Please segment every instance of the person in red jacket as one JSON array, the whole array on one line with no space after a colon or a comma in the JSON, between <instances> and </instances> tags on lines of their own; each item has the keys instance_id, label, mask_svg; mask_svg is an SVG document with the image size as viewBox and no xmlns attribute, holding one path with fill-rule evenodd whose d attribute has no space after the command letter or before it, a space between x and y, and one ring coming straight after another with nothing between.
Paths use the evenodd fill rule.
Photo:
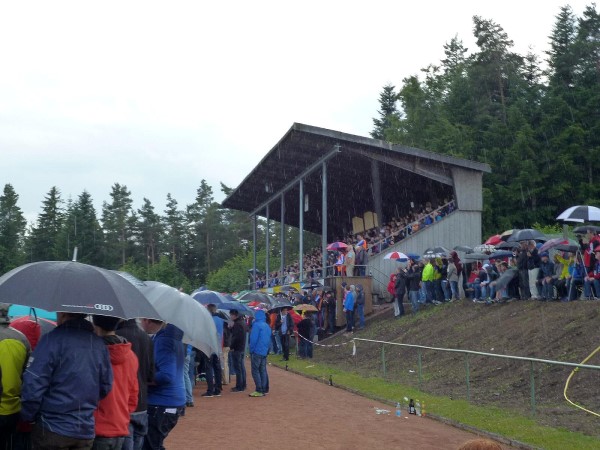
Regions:
<instances>
[{"instance_id":1,"label":"person in red jacket","mask_svg":"<svg viewBox=\"0 0 600 450\"><path fill-rule=\"evenodd\" d=\"M92 316L96 334L102 338L107 346L109 353L114 379L112 389L108 395L100 401L94 414L95 422L95 437L92 450L120 450L126 437L129 433L130 414L136 410L138 401L138 359L131 349L131 345L125 338L116 335L115 331L120 321L119 318L96 315Z\"/></svg>"}]
</instances>

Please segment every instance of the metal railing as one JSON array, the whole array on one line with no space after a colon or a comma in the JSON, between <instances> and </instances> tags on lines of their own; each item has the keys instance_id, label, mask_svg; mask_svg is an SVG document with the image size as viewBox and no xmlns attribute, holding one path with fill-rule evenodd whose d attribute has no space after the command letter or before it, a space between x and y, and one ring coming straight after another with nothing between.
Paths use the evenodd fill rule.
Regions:
<instances>
[{"instance_id":1,"label":"metal railing","mask_svg":"<svg viewBox=\"0 0 600 450\"><path fill-rule=\"evenodd\" d=\"M467 401L471 401L470 371L469 356L472 355L511 360L529 362L530 366L529 370L530 374L530 403L532 415L536 415L535 371L535 363L570 367L581 369L585 369L600 370L600 366L594 365L549 360L537 358L498 354L459 349L452 349L419 345L398 343L384 341L359 338L353 338L352 341L360 341L381 344L381 368L384 378L386 375L386 361L385 346L389 345L417 349L417 361L419 390L421 390L423 378L422 361L422 350L429 350L464 354L465 360L465 376Z\"/></svg>"}]
</instances>

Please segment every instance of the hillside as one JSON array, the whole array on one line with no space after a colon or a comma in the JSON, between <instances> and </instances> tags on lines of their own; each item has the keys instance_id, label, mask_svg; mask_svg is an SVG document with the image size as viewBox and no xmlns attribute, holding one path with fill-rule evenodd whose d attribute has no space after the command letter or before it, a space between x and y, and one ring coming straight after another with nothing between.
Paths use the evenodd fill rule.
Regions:
<instances>
[{"instance_id":1,"label":"hillside","mask_svg":"<svg viewBox=\"0 0 600 450\"><path fill-rule=\"evenodd\" d=\"M430 307L416 315L394 320L390 312L368 323L366 329L355 333L355 337L370 339L538 358L579 363L600 344L598 321L600 302L581 301L568 303L515 302L503 305L486 306L464 301L435 307ZM526 415L530 410L530 363L478 356L469 356L471 403L518 410ZM569 429L600 437L598 418L569 405L563 398L563 389L571 368L536 363L534 367L537 410L537 420L542 424ZM456 399L466 399L465 358L462 354L424 350L422 354L423 391ZM316 360L367 376L382 376L381 344L358 342L356 356L351 356L351 346L320 348L315 355ZM386 379L418 387L417 350L388 345L385 349L386 361ZM568 392L571 399L596 412L600 412L600 371L582 370L575 375ZM337 336L323 343L331 344L347 341L347 337ZM587 363L600 366L600 352Z\"/></svg>"}]
</instances>

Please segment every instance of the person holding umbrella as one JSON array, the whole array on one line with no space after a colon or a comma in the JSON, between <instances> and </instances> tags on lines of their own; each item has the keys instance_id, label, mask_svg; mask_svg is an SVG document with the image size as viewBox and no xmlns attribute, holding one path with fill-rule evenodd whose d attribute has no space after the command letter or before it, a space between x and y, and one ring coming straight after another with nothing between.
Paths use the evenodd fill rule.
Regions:
<instances>
[{"instance_id":1,"label":"person holding umbrella","mask_svg":"<svg viewBox=\"0 0 600 450\"><path fill-rule=\"evenodd\" d=\"M288 362L289 358L289 353L290 337L293 332L294 326L293 320L289 312L290 308L286 307L282 307L280 312L277 316L275 324L275 331L279 333L281 340L283 355L283 360Z\"/></svg>"},{"instance_id":2,"label":"person holding umbrella","mask_svg":"<svg viewBox=\"0 0 600 450\"><path fill-rule=\"evenodd\" d=\"M244 355L246 343L246 327L243 319L237 310L230 310L230 316L233 321L233 325L231 328L231 344L230 344L233 366L236 376L236 386L230 390L235 393L242 392L246 389L246 371L244 363Z\"/></svg>"},{"instance_id":3,"label":"person holding umbrella","mask_svg":"<svg viewBox=\"0 0 600 450\"><path fill-rule=\"evenodd\" d=\"M106 397L112 388L113 376L108 350L101 338L95 335L92 324L85 319L86 314L58 312L57 317L58 326L54 330L42 337L35 350L23 378L21 418L27 422L35 422L32 432L32 448L72 448L91 449L95 435L94 413L100 400Z\"/></svg>"}]
</instances>

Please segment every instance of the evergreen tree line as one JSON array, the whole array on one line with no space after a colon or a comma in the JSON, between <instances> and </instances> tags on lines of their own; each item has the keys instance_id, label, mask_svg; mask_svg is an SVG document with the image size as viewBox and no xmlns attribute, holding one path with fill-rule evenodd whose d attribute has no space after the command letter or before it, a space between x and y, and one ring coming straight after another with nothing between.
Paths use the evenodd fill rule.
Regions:
<instances>
[{"instance_id":1,"label":"evergreen tree line","mask_svg":"<svg viewBox=\"0 0 600 450\"><path fill-rule=\"evenodd\" d=\"M27 262L73 259L75 246L77 261L111 269L125 270L144 280L157 280L189 291L205 283L210 273L215 272L229 260L244 261L245 265L235 269L240 273L230 274L240 286L247 283L248 269L252 267L253 223L247 213L222 208L214 199L212 187L202 180L197 190L194 202L182 208L171 194L166 195L166 209L157 212L149 199L144 198L140 208L134 208L131 194L126 185L116 183L112 186L109 201L104 201L99 216L94 206L92 196L85 190L74 200L64 200L58 188L53 186L43 200L36 222L28 227L22 211L18 204L18 195L11 184L6 184L0 199L0 274ZM289 252L285 261L294 261L297 257L298 229L286 227L286 247ZM257 246L263 261L266 255L265 242L266 223L260 220L257 227ZM270 229L271 256L277 255L280 243L279 226L272 222ZM209 287L224 291L234 287L220 275L214 277L217 285ZM229 195L232 189L221 183L220 189L225 195ZM279 260L272 260L271 270L279 270Z\"/></svg>"},{"instance_id":2,"label":"evergreen tree line","mask_svg":"<svg viewBox=\"0 0 600 450\"><path fill-rule=\"evenodd\" d=\"M550 49L543 59L532 53L521 55L512 51L513 42L499 24L477 16L473 17L473 30L477 48L471 54L457 35L444 45L445 58L422 69L422 74L404 78L398 90L391 84L384 87L379 98L380 108L371 135L375 138L487 163L492 167L492 173L484 176L484 205L483 224L485 234L516 228L528 227L535 223L551 224L562 210L576 204L600 205L600 184L596 175L600 166L600 17L595 4L590 4L578 18L569 6L562 7L549 34Z\"/></svg>"}]
</instances>

